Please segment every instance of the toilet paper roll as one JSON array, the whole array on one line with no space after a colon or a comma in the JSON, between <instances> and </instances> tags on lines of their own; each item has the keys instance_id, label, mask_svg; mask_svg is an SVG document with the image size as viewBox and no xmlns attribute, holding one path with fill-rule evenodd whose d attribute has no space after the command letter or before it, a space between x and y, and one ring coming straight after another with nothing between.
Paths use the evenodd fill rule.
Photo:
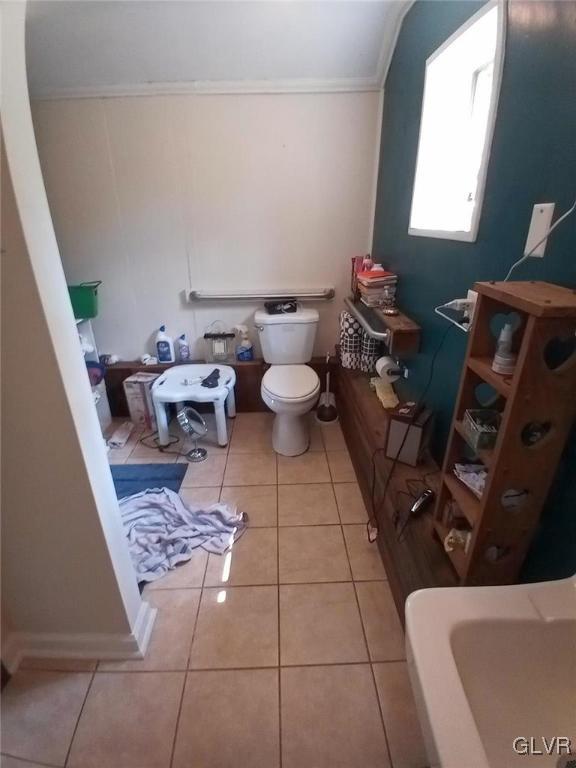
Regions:
<instances>
[{"instance_id":1,"label":"toilet paper roll","mask_svg":"<svg viewBox=\"0 0 576 768\"><path fill-rule=\"evenodd\" d=\"M400 377L398 370L398 365L390 356L385 356L378 359L376 363L376 370L379 376L386 381L392 383L398 380Z\"/></svg>"}]
</instances>

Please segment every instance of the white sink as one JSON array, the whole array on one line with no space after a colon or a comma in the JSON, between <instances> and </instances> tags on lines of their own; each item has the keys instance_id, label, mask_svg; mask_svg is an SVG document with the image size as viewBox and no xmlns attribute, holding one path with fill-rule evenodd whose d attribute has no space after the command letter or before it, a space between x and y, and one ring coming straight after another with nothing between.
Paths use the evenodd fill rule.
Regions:
<instances>
[{"instance_id":1,"label":"white sink","mask_svg":"<svg viewBox=\"0 0 576 768\"><path fill-rule=\"evenodd\" d=\"M509 768L530 764L538 768L550 768L566 764L567 740L571 739L571 750L576 756L576 577L553 582L510 586L420 590L410 595L406 604L406 640L408 665L429 759L433 768Z\"/></svg>"}]
</instances>

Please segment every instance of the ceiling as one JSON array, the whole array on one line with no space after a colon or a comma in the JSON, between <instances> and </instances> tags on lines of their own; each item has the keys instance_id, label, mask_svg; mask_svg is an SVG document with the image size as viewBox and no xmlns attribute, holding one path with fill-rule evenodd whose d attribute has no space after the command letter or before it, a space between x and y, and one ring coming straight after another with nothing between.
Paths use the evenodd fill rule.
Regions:
<instances>
[{"instance_id":1,"label":"ceiling","mask_svg":"<svg viewBox=\"0 0 576 768\"><path fill-rule=\"evenodd\" d=\"M28 4L27 31L28 78L32 97L43 98L170 92L307 92L350 90L375 90L382 86L401 21L412 0L330 1L254 0L34 0Z\"/></svg>"}]
</instances>

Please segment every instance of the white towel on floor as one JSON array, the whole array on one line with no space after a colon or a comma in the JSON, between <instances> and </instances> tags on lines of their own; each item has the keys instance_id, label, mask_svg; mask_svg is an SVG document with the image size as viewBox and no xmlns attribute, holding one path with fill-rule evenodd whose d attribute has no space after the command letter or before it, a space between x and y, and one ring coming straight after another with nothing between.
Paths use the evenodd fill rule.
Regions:
<instances>
[{"instance_id":1,"label":"white towel on floor","mask_svg":"<svg viewBox=\"0 0 576 768\"><path fill-rule=\"evenodd\" d=\"M150 582L162 577L179 563L189 560L194 550L200 547L212 553L223 554L243 532L246 525L246 518L234 508L226 504L217 503L205 509L186 504L176 493L167 488L147 490L120 500L119 507L138 581Z\"/></svg>"}]
</instances>

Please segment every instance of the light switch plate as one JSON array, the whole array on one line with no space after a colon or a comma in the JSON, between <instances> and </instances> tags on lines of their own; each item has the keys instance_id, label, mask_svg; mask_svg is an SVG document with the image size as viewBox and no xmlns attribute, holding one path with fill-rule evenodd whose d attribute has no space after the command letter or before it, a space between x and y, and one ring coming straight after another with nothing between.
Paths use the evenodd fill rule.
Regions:
<instances>
[{"instance_id":1,"label":"light switch plate","mask_svg":"<svg viewBox=\"0 0 576 768\"><path fill-rule=\"evenodd\" d=\"M544 237L550 228L555 207L555 203L544 203L534 205L528 234L524 251L524 255L527 255L537 242ZM531 255L531 257L544 257L547 240L546 238Z\"/></svg>"}]
</instances>

